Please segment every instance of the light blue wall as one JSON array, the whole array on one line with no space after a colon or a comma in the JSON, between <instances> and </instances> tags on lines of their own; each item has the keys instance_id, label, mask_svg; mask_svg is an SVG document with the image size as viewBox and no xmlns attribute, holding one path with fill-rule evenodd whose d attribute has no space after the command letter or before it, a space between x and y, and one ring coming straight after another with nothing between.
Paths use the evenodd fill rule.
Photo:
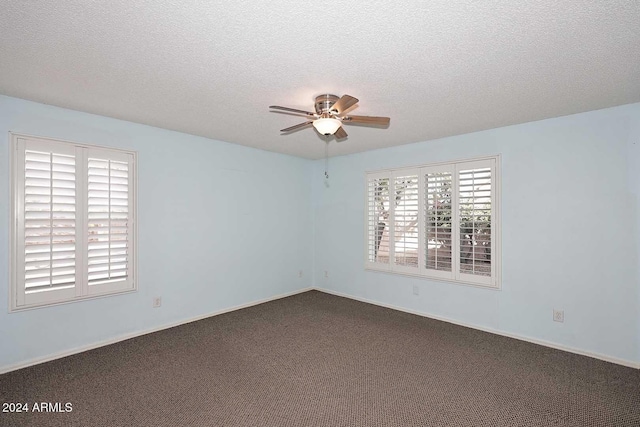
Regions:
<instances>
[{"instance_id":1,"label":"light blue wall","mask_svg":"<svg viewBox=\"0 0 640 427\"><path fill-rule=\"evenodd\" d=\"M310 161L118 120L0 96L0 244L0 371L23 362L44 357L138 331L142 331L311 286L312 256L312 231ZM135 293L8 314L9 188L9 131L134 150L138 151L139 291ZM162 308L152 309L153 296L162 296ZM304 270L303 278L298 277L298 270Z\"/></svg>"},{"instance_id":2,"label":"light blue wall","mask_svg":"<svg viewBox=\"0 0 640 427\"><path fill-rule=\"evenodd\" d=\"M628 361L640 361L640 103L632 105L330 159L330 182L323 180L324 161L313 162L165 130L0 96L0 225L0 276L0 370L28 361L311 286L318 287L506 333L528 337ZM9 161L8 131L137 150L139 166L139 289L137 293L8 314ZM495 154L502 155L503 290L496 291L363 270L364 171ZM565 309L565 324L551 322L552 308ZM154 295L164 298L160 310L150 307ZM420 296L411 295L414 283L420 287Z\"/></svg>"},{"instance_id":3,"label":"light blue wall","mask_svg":"<svg viewBox=\"0 0 640 427\"><path fill-rule=\"evenodd\" d=\"M634 363L640 362L639 222L640 136L640 103L625 106L341 157L330 159L330 179L328 185L323 179L324 161L315 162L313 178L315 227L315 285L322 288L487 329L548 342ZM502 157L502 245L503 283L499 291L364 270L364 171L476 157L496 154ZM565 310L565 323L554 323L552 319L553 308ZM420 296L412 295L413 284L419 286Z\"/></svg>"},{"instance_id":4,"label":"light blue wall","mask_svg":"<svg viewBox=\"0 0 640 427\"><path fill-rule=\"evenodd\" d=\"M630 202L633 210L633 217L636 219L632 226L633 233L637 236L636 257L635 265L637 270L638 277L640 277L640 120L637 115L631 120L628 144L629 151L627 157L628 161L629 179L629 186L631 194ZM638 326L638 357L640 360L640 286L637 286L637 292L638 310L639 314L637 318ZM636 108L636 113L640 108Z\"/></svg>"}]
</instances>

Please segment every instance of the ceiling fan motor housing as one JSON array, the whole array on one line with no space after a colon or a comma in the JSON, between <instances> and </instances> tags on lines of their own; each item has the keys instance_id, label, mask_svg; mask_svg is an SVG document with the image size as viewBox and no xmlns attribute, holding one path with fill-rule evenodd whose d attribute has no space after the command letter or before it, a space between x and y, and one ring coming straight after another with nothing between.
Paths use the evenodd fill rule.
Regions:
<instances>
[{"instance_id":1,"label":"ceiling fan motor housing","mask_svg":"<svg viewBox=\"0 0 640 427\"><path fill-rule=\"evenodd\" d=\"M327 114L330 112L331 108L340 98L338 96L330 94L324 94L316 97L315 102L315 109L317 113L321 115L323 114ZM324 116L327 117L329 116Z\"/></svg>"}]
</instances>

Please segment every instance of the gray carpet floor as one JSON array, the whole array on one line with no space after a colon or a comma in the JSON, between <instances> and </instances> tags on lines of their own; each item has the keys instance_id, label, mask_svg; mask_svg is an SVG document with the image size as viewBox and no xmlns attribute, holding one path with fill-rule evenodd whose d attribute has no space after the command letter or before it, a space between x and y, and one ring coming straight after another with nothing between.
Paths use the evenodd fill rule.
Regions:
<instances>
[{"instance_id":1,"label":"gray carpet floor","mask_svg":"<svg viewBox=\"0 0 640 427\"><path fill-rule=\"evenodd\" d=\"M281 426L616 426L640 426L640 371L633 369L314 291L184 325L6 374L0 376L0 402L72 402L72 413L0 413L1 426Z\"/></svg>"}]
</instances>

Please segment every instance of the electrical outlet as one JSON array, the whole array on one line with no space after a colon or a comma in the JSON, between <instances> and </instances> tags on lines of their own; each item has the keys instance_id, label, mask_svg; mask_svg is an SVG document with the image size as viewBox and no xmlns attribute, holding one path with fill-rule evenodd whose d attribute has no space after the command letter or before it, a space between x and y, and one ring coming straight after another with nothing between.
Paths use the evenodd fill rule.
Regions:
<instances>
[{"instance_id":1,"label":"electrical outlet","mask_svg":"<svg viewBox=\"0 0 640 427\"><path fill-rule=\"evenodd\" d=\"M418 285L414 285L413 288L413 295L419 295L419 292L420 290Z\"/></svg>"},{"instance_id":2,"label":"electrical outlet","mask_svg":"<svg viewBox=\"0 0 640 427\"><path fill-rule=\"evenodd\" d=\"M299 278L302 278L303 276L303 270L299 270L298 275Z\"/></svg>"},{"instance_id":3,"label":"electrical outlet","mask_svg":"<svg viewBox=\"0 0 640 427\"><path fill-rule=\"evenodd\" d=\"M153 306L154 308L158 308L161 307L162 302L161 297L157 297L153 298Z\"/></svg>"},{"instance_id":4,"label":"electrical outlet","mask_svg":"<svg viewBox=\"0 0 640 427\"><path fill-rule=\"evenodd\" d=\"M558 310L554 309L553 312L553 320L556 322L564 322L564 311L562 310Z\"/></svg>"},{"instance_id":5,"label":"electrical outlet","mask_svg":"<svg viewBox=\"0 0 640 427\"><path fill-rule=\"evenodd\" d=\"M324 272L324 277L327 278L329 277L328 272L326 269Z\"/></svg>"}]
</instances>

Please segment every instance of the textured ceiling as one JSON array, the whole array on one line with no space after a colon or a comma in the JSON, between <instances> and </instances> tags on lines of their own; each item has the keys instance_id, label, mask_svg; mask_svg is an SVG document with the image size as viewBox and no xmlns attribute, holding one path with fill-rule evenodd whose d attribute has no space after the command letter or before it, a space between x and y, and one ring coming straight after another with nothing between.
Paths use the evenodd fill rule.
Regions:
<instances>
[{"instance_id":1,"label":"textured ceiling","mask_svg":"<svg viewBox=\"0 0 640 427\"><path fill-rule=\"evenodd\" d=\"M350 136L343 142L330 141L331 156L420 141L640 101L640 2L635 0L543 0L534 2L458 0L393 2L377 0L337 2L302 2L295 0L228 2L165 0L54 1L0 1L0 93L41 102L307 158L324 157L323 139L311 128L281 136L279 129L305 121L295 116L268 112L268 106L274 104L310 110L315 96L324 93L349 94L361 99L353 114L390 116L389 129L344 126Z\"/></svg>"}]
</instances>

